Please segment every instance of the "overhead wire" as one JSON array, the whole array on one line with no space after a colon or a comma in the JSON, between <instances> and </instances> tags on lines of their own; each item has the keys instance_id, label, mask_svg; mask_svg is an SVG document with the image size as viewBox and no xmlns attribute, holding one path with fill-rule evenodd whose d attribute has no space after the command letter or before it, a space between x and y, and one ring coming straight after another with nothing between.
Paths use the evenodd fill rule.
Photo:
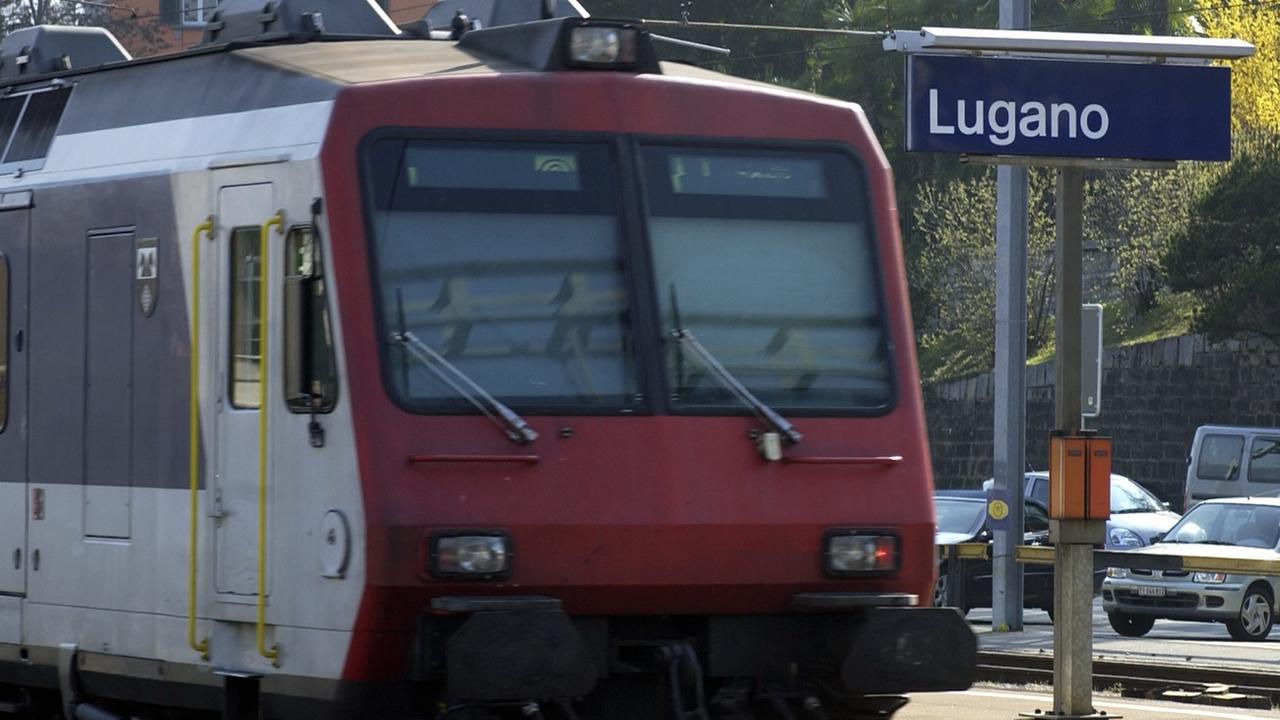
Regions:
<instances>
[{"instance_id":1,"label":"overhead wire","mask_svg":"<svg viewBox=\"0 0 1280 720\"><path fill-rule=\"evenodd\" d=\"M789 33L816 35L883 37L888 30L868 30L781 25L647 18L640 22L659 27L684 27L698 29ZM1101 18L1090 18L1032 25L1033 30L1053 29L1091 25L1108 25L1133 20L1142 20L1189 15L1208 11L1248 7L1263 9L1280 6L1280 0L1235 0L1208 7L1134 14ZM63 0L76 4L102 8L106 10L128 10L130 17L103 20L99 25L106 27L131 23L140 25L145 22L177 18L192 11L187 9L141 14L135 9L94 0ZM701 64L730 63L819 52L823 53L846 49L871 47L874 43L858 43L844 46L810 47L803 49L706 62ZM425 10L437 4L433 1L398 8L393 11L388 11L388 15L399 15L416 10ZM200 30L196 27L183 28L178 39L182 42L186 30Z\"/></svg>"},{"instance_id":2,"label":"overhead wire","mask_svg":"<svg viewBox=\"0 0 1280 720\"><path fill-rule=\"evenodd\" d=\"M884 37L888 31L855 30L798 26L764 25L702 21L665 20L643 19L644 23L663 26L681 26L700 29L743 30L762 32L785 32L807 34L852 35ZM1041 30L1089 24L1114 24L1128 20L1151 19L1246 7L1265 9L1280 6L1280 0L1239 0L1214 6L1183 10L1135 14L1033 25L1030 29ZM710 60L694 64L700 65L727 64L795 55L803 55L861 48L880 47L880 43L857 43L847 45L825 46L812 46L802 49L724 59Z\"/></svg>"}]
</instances>

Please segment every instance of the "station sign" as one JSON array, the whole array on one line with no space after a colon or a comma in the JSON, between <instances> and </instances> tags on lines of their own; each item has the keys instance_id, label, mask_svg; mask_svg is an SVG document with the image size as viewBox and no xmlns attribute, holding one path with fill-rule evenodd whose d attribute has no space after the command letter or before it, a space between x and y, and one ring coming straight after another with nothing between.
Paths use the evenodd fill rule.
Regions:
<instances>
[{"instance_id":1,"label":"station sign","mask_svg":"<svg viewBox=\"0 0 1280 720\"><path fill-rule=\"evenodd\" d=\"M967 154L1158 160L1230 160L1230 68L1217 66L922 54L909 55L907 63L907 150Z\"/></svg>"}]
</instances>

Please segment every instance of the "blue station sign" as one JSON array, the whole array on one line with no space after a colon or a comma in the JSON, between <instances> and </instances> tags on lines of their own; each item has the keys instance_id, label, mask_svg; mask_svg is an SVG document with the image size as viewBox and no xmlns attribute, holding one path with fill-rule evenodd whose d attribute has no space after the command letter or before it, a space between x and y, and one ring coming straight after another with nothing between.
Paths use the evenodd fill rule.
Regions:
<instances>
[{"instance_id":1,"label":"blue station sign","mask_svg":"<svg viewBox=\"0 0 1280 720\"><path fill-rule=\"evenodd\" d=\"M907 86L908 97L907 150L976 154L1160 160L1230 160L1230 68L1209 66L914 54L908 57Z\"/></svg>"}]
</instances>

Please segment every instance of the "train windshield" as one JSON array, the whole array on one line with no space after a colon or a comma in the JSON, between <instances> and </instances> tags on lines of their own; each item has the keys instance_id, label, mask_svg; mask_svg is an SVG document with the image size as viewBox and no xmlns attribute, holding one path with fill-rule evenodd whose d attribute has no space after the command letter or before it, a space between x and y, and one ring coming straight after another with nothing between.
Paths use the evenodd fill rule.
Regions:
<instances>
[{"instance_id":1,"label":"train windshield","mask_svg":"<svg viewBox=\"0 0 1280 720\"><path fill-rule=\"evenodd\" d=\"M667 329L688 328L730 373L765 403L786 410L878 410L888 407L893 392L864 178L854 159L843 154L646 146L642 150L654 282L662 322ZM687 407L740 405L739 397L692 362L677 340L664 342L666 374L673 404Z\"/></svg>"},{"instance_id":2,"label":"train windshield","mask_svg":"<svg viewBox=\"0 0 1280 720\"><path fill-rule=\"evenodd\" d=\"M408 331L492 395L526 411L559 406L627 406L639 402L620 239L618 170L609 147L603 144L451 142L387 138L371 145L368 168L375 267L387 384L400 403L410 408L469 408L467 401L438 374L417 361L393 338Z\"/></svg>"}]
</instances>

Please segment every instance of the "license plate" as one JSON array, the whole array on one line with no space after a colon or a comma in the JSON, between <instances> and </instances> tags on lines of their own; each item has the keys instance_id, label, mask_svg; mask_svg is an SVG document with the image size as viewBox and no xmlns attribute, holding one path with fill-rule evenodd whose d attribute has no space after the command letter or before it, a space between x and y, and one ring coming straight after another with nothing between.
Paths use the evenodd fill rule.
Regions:
<instances>
[{"instance_id":1,"label":"license plate","mask_svg":"<svg viewBox=\"0 0 1280 720\"><path fill-rule=\"evenodd\" d=\"M1139 586L1136 593L1140 596L1161 597L1165 596L1166 592L1165 587L1154 586Z\"/></svg>"}]
</instances>

